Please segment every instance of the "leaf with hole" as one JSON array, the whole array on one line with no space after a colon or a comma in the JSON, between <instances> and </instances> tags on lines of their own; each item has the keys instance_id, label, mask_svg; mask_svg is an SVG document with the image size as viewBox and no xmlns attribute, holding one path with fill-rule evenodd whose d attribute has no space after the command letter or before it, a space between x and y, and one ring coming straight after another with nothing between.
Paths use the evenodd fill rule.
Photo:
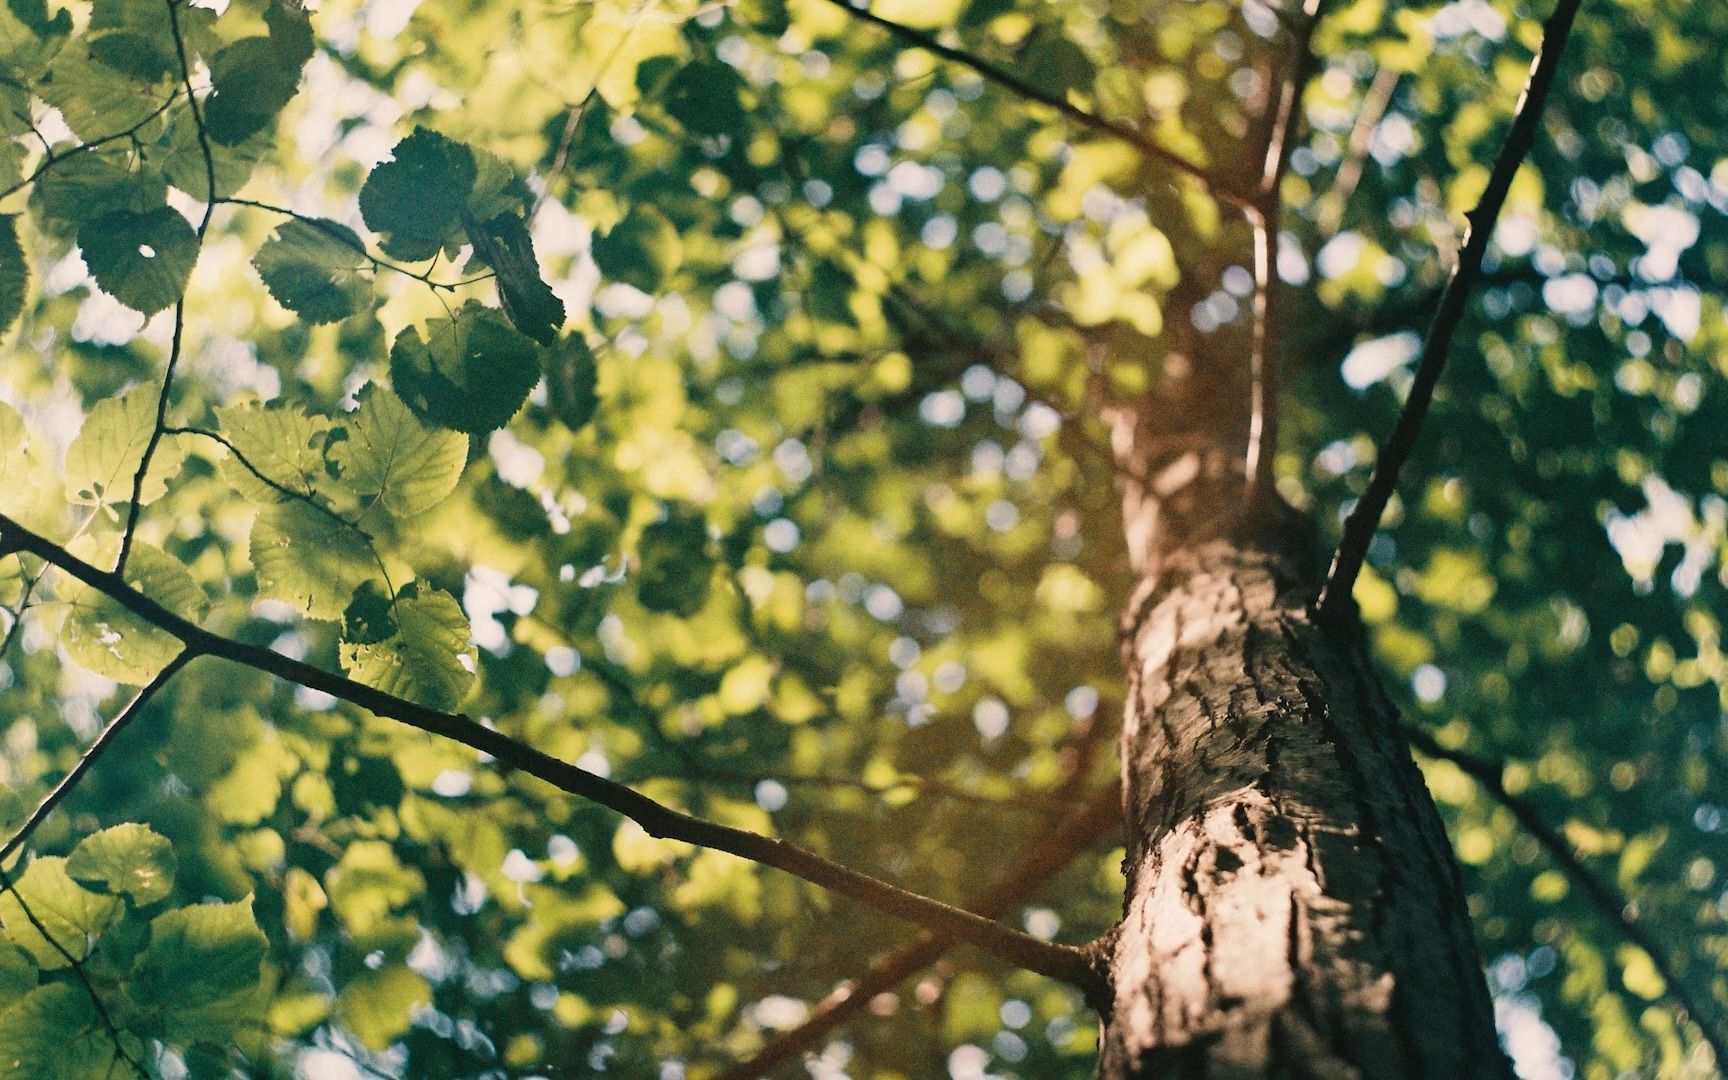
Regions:
<instances>
[{"instance_id":1,"label":"leaf with hole","mask_svg":"<svg viewBox=\"0 0 1728 1080\"><path fill-rule=\"evenodd\" d=\"M99 286L122 303L148 316L175 303L183 294L199 251L199 238L183 216L167 206L143 213L120 211L86 222L78 229L78 242L89 270Z\"/></svg>"}]
</instances>

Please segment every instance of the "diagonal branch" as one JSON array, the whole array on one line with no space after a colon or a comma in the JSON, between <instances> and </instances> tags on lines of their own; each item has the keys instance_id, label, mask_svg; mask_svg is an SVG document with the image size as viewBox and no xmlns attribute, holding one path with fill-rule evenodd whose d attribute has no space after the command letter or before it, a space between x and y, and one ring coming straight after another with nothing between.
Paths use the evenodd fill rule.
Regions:
<instances>
[{"instance_id":1,"label":"diagonal branch","mask_svg":"<svg viewBox=\"0 0 1728 1080\"><path fill-rule=\"evenodd\" d=\"M1494 800L1510 811L1523 829L1537 842L1604 920L1617 927L1627 940L1647 954L1671 997L1689 1015L1715 1053L1717 1062L1728 1062L1728 1031L1720 1030L1706 1018L1712 1015L1676 975L1671 961L1630 905L1587 867L1573 848L1557 831L1545 823L1534 806L1508 791L1504 783L1501 764L1440 745L1428 731L1406 724L1404 733L1412 745L1426 756L1449 761L1471 776Z\"/></svg>"},{"instance_id":2,"label":"diagonal branch","mask_svg":"<svg viewBox=\"0 0 1728 1080\"><path fill-rule=\"evenodd\" d=\"M1581 0L1559 0L1545 25L1543 42L1510 128L1478 205L1468 216L1467 238L1441 298L1419 359L1412 387L1394 426L1381 448L1366 490L1344 524L1343 535L1318 602L1319 613L1333 617L1352 607L1351 591L1381 517L1395 489L1399 473L1414 448L1446 360L1448 348L1479 272L1496 222L1517 171L1533 145L1537 126Z\"/></svg>"},{"instance_id":3,"label":"diagonal branch","mask_svg":"<svg viewBox=\"0 0 1728 1080\"><path fill-rule=\"evenodd\" d=\"M35 830L66 797L79 781L113 744L159 690L197 654L187 650L181 652L148 683L133 698L101 731L72 768L43 798L29 816L0 848L0 865L4 864L28 839Z\"/></svg>"},{"instance_id":4,"label":"diagonal branch","mask_svg":"<svg viewBox=\"0 0 1728 1080\"><path fill-rule=\"evenodd\" d=\"M815 1050L829 1033L857 1014L876 996L888 991L908 977L931 964L948 951L952 944L927 932L876 958L861 978L838 985L802 1024L775 1037L751 1058L717 1073L711 1080L751 1080L804 1052ZM1071 818L1033 844L1016 859L1012 872L978 895L969 908L980 916L995 917L1028 898L1120 821L1120 793L1115 787L1105 787L1096 792Z\"/></svg>"},{"instance_id":5,"label":"diagonal branch","mask_svg":"<svg viewBox=\"0 0 1728 1080\"><path fill-rule=\"evenodd\" d=\"M174 613L128 584L119 574L98 569L0 513L0 550L27 550L116 601L132 613L178 639L193 652L222 658L330 695L425 732L454 740L491 757L500 767L529 773L568 793L605 806L633 820L651 835L722 851L784 871L946 937L968 942L1014 965L1073 984L1095 998L1104 992L1087 949L1050 943L966 911L917 894L840 865L784 841L698 818L675 810L636 791L547 754L463 715L432 709L266 649L217 635Z\"/></svg>"},{"instance_id":6,"label":"diagonal branch","mask_svg":"<svg viewBox=\"0 0 1728 1080\"><path fill-rule=\"evenodd\" d=\"M973 54L941 43L935 36L875 14L866 7L854 5L846 0L827 0L856 18L884 29L901 41L963 66L1024 99L1053 109L1063 116L1097 133L1122 141L1143 155L1201 183L1206 191L1221 202L1244 210L1252 205L1251 197L1235 189L1197 163L1169 149L1131 125L1103 117L1073 105L1066 98L1040 88L1010 71Z\"/></svg>"}]
</instances>

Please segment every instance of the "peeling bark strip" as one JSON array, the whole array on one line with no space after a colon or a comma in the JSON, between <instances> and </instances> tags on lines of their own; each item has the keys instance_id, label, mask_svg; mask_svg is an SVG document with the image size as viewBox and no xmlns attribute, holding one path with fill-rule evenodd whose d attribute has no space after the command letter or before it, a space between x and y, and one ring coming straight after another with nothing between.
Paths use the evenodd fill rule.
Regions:
<instances>
[{"instance_id":1,"label":"peeling bark strip","mask_svg":"<svg viewBox=\"0 0 1728 1080\"><path fill-rule=\"evenodd\" d=\"M1320 628L1308 613L1316 583L1303 560L1231 537L1190 533L1183 546L1159 557L1125 632L1129 700L1122 742L1128 834L1126 913L1109 967L1114 1006L1106 1026L1101 1075L1109 1080L1148 1077L1488 1077L1508 1075L1464 904L1460 877L1436 811L1370 668L1359 628Z\"/></svg>"}]
</instances>

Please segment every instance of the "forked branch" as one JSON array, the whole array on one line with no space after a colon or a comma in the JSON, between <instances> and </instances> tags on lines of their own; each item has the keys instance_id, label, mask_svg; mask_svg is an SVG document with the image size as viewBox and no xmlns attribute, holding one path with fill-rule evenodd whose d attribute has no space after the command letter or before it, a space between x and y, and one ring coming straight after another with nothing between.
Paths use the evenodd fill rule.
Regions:
<instances>
[{"instance_id":1,"label":"forked branch","mask_svg":"<svg viewBox=\"0 0 1728 1080\"><path fill-rule=\"evenodd\" d=\"M429 708L258 646L245 644L201 628L133 588L118 574L87 564L56 544L0 514L0 550L28 551L118 602L130 612L178 639L190 652L229 660L326 694L432 734L451 739L489 756L500 766L533 775L566 792L610 808L631 819L651 835L726 852L780 869L940 935L970 943L1009 963L1075 985L1096 999L1103 990L1086 949L1047 942L967 911L903 889L835 863L784 841L712 822L677 811L630 788L556 758L465 716Z\"/></svg>"},{"instance_id":2,"label":"forked branch","mask_svg":"<svg viewBox=\"0 0 1728 1080\"><path fill-rule=\"evenodd\" d=\"M1581 0L1559 0L1545 25L1543 41L1513 121L1478 205L1468 216L1467 238L1442 295L1419 358L1411 389L1396 422L1382 444L1367 488L1349 516L1317 606L1321 614L1334 616L1350 609L1352 588L1366 556L1366 552L1422 428L1454 334L1462 318L1471 291L1478 277L1490 238L1515 175L1533 145L1537 127Z\"/></svg>"}]
</instances>

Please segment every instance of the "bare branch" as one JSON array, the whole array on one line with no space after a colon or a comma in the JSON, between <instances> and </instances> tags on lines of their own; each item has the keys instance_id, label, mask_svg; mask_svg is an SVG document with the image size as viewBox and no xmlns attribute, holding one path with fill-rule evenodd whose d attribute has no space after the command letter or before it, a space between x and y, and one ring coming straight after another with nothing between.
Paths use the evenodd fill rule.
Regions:
<instances>
[{"instance_id":1,"label":"bare branch","mask_svg":"<svg viewBox=\"0 0 1728 1080\"><path fill-rule=\"evenodd\" d=\"M431 709L258 646L250 645L213 633L168 610L127 583L118 573L100 570L5 516L0 514L0 550L10 547L37 555L171 635L196 653L219 657L319 691L420 730L462 743L491 757L502 767L531 774L566 792L610 808L633 820L653 837L673 839L726 852L782 870L931 931L975 945L1012 964L1075 985L1095 997L1103 991L1087 950L1048 942L839 865L787 842L683 814L627 787L549 755L462 715Z\"/></svg>"},{"instance_id":2,"label":"bare branch","mask_svg":"<svg viewBox=\"0 0 1728 1080\"><path fill-rule=\"evenodd\" d=\"M1626 939L1647 954L1673 1001L1685 1010L1715 1052L1717 1062L1728 1062L1728 1031L1719 1030L1706 1019L1714 1014L1690 992L1674 971L1672 962L1636 914L1636 910L1586 866L1569 842L1545 822L1532 804L1509 792L1503 781L1503 765L1439 744L1428 731L1406 724L1404 733L1413 746L1426 756L1449 761L1477 781L1488 795L1511 812L1520 825L1541 847L1604 920L1616 926Z\"/></svg>"},{"instance_id":3,"label":"bare branch","mask_svg":"<svg viewBox=\"0 0 1728 1080\"><path fill-rule=\"evenodd\" d=\"M1543 42L1509 131L1478 205L1468 216L1468 236L1441 298L1419 359L1412 387L1394 426L1381 447L1366 490L1345 522L1343 535L1317 604L1322 616L1335 616L1353 607L1351 592L1370 542L1396 486L1399 472L1414 448L1445 363L1450 342L1464 313L1466 301L1476 280L1494 227L1516 173L1533 145L1538 124L1581 0L1559 0L1545 25Z\"/></svg>"},{"instance_id":4,"label":"bare branch","mask_svg":"<svg viewBox=\"0 0 1728 1080\"><path fill-rule=\"evenodd\" d=\"M882 28L903 42L960 65L1027 100L1051 108L1063 116L1097 133L1122 141L1143 155L1201 183L1205 190L1221 203L1243 209L1252 206L1251 197L1234 189L1200 165L1160 144L1136 128L1120 121L1110 120L1075 106L1063 97L1040 88L1006 69L963 50L942 44L935 36L875 14L865 7L855 6L847 0L827 0L854 17Z\"/></svg>"},{"instance_id":5,"label":"bare branch","mask_svg":"<svg viewBox=\"0 0 1728 1080\"><path fill-rule=\"evenodd\" d=\"M828 1034L858 1013L876 996L888 991L904 979L933 963L952 947L950 942L926 933L875 959L862 977L837 985L802 1024L773 1038L752 1057L717 1074L712 1080L751 1080L804 1052L816 1050ZM978 895L969 908L977 915L994 918L1028 898L1120 822L1120 792L1112 786L1099 789L1064 824L1035 841L1013 861L1014 870Z\"/></svg>"},{"instance_id":6,"label":"bare branch","mask_svg":"<svg viewBox=\"0 0 1728 1080\"><path fill-rule=\"evenodd\" d=\"M0 849L0 865L4 864L28 839L35 830L55 809L141 712L155 694L197 654L189 650L181 652L132 698L130 702L105 726L81 756L76 764L44 797L32 812Z\"/></svg>"}]
</instances>

